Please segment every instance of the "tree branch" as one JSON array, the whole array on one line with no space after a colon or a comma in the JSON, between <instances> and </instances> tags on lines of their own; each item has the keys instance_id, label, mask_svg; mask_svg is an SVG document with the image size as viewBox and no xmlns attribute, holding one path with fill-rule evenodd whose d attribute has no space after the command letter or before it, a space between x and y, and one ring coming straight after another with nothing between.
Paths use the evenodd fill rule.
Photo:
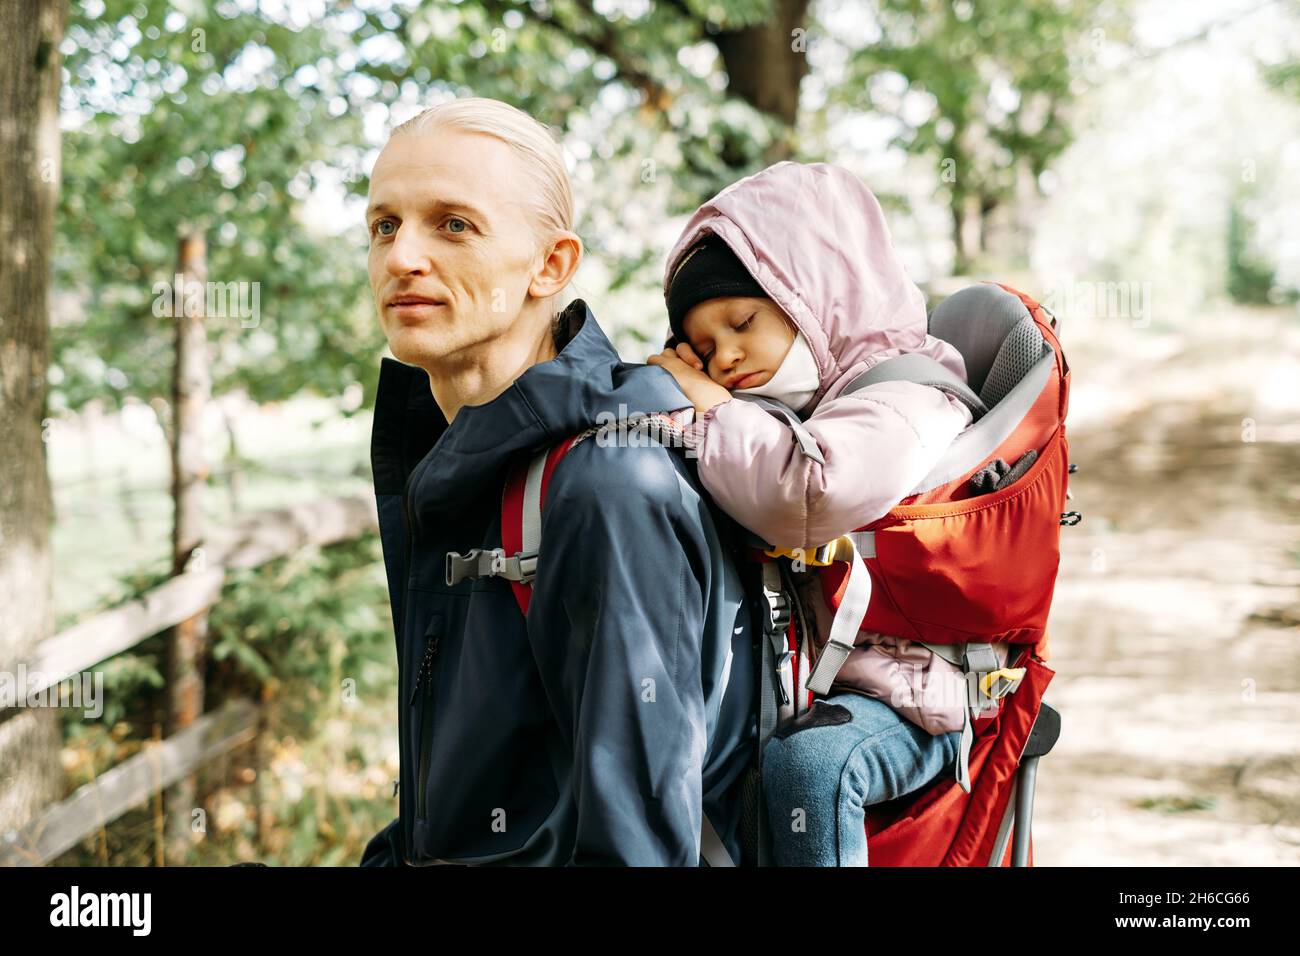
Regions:
<instances>
[{"instance_id":1,"label":"tree branch","mask_svg":"<svg viewBox=\"0 0 1300 956\"><path fill-rule=\"evenodd\" d=\"M574 0L590 18L592 23L600 25L598 30L593 34L563 22L553 14L544 14L528 3L520 5L492 0L483 0L483 8L497 18L512 9L536 23L558 32L573 41L608 59L614 65L616 72L622 79L642 92L650 105L662 112L672 103L673 95L650 71L648 67L631 56L622 45L615 29L606 19L595 11L589 0Z\"/></svg>"}]
</instances>

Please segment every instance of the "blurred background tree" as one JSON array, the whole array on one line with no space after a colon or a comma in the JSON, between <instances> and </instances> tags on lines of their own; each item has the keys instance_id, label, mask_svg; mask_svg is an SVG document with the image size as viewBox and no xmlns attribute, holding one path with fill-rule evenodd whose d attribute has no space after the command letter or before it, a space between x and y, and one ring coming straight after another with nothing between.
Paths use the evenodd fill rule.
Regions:
<instances>
[{"instance_id":1,"label":"blurred background tree","mask_svg":"<svg viewBox=\"0 0 1300 956\"><path fill-rule=\"evenodd\" d=\"M900 127L891 144L931 160L951 211L955 272L964 275L987 249L987 220L998 208L1017 200L1029 206L1038 192L1039 177L1072 141L1071 101L1087 87L1092 60L1104 42L1121 40L1127 33L1127 4L1098 0L1034 3L1011 0L895 0L871 3L864 23L872 25L863 42L850 53L847 79L834 89L833 100L853 110L868 106L896 120ZM1018 219L1016 258L1023 267L1028 252L1026 221Z\"/></svg>"},{"instance_id":2,"label":"blurred background tree","mask_svg":"<svg viewBox=\"0 0 1300 956\"><path fill-rule=\"evenodd\" d=\"M919 1L825 5L825 24L809 0L680 0L670 3L468 0L459 3L291 5L142 3L137 0L88 0L75 4L66 42L65 167L56 268L56 402L70 409L95 396L117 404L131 394L165 413L171 341L167 317L155 315L156 284L173 278L177 229L196 226L208 235L208 275L217 281L257 280L262 317L255 329L229 319L208 325L215 347L215 393L242 389L256 402L284 399L308 388L329 396L360 385L368 406L375 364L356 360L383 345L369 309L359 246L312 228L307 208L334 182L360 196L366 189L365 166L395 105L419 102L428 90L502 97L550 124L601 171L586 213L584 239L610 270L609 288L658 282L649 265L663 254L659 232L628 228L626 190L635 187L649 214L680 215L734 180L782 158L828 159L800 141L800 88L816 43L845 43L837 23L846 16L876 26L848 46L849 64L829 89L830 104L892 116L901 126L892 143L933 160L936 187L948 191L959 272L984 248L984 219L1068 145L1072 71L1087 58L1089 38L1119 18L1114 1L984 3Z\"/></svg>"}]
</instances>

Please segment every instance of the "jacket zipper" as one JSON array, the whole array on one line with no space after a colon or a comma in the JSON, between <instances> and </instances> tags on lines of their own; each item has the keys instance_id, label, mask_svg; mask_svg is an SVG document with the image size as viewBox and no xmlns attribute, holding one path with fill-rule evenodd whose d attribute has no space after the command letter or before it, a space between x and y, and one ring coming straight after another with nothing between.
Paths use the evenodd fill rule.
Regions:
<instances>
[{"instance_id":1,"label":"jacket zipper","mask_svg":"<svg viewBox=\"0 0 1300 956\"><path fill-rule=\"evenodd\" d=\"M421 705L421 722L417 757L418 765L416 811L420 819L427 819L426 802L426 794L430 755L430 736L432 728L434 705L432 690L432 668L439 649L440 634L435 633L427 640L424 653L409 702L412 707L423 687L423 697Z\"/></svg>"}]
</instances>

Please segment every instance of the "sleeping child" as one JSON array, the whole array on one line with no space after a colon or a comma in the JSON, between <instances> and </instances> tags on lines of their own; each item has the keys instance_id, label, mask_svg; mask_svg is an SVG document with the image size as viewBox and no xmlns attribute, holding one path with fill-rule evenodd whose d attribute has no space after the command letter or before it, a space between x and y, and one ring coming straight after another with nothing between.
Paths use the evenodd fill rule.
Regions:
<instances>
[{"instance_id":1,"label":"sleeping child","mask_svg":"<svg viewBox=\"0 0 1300 956\"><path fill-rule=\"evenodd\" d=\"M774 548L815 549L882 516L909 494L972 419L968 407L938 388L905 381L882 382L840 396L841 389L880 361L905 353L924 353L966 380L965 362L953 346L928 334L925 298L903 270L875 195L848 170L834 165L782 162L729 186L697 210L668 255L664 286L671 336L664 351L647 359L672 375L694 408L684 419L683 440L697 458L701 482L719 507ZM918 643L862 630L837 675L832 696L817 700L811 711L777 730L764 751L764 787L774 831L774 852L778 865L866 865L862 806L894 799L924 786L955 760L965 698L962 672ZM797 415L803 429L753 401L735 400L734 394L772 399ZM831 613L813 587L808 592L823 645ZM807 808L804 830L784 832L792 808Z\"/></svg>"}]
</instances>

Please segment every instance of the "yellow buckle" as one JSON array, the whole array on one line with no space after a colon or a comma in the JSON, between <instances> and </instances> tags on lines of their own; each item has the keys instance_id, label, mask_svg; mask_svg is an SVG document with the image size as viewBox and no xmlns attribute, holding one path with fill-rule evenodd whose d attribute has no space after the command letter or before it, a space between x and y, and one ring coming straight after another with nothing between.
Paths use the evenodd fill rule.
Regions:
<instances>
[{"instance_id":1,"label":"yellow buckle","mask_svg":"<svg viewBox=\"0 0 1300 956\"><path fill-rule=\"evenodd\" d=\"M794 560L801 561L808 566L821 567L830 565L836 558L837 551L843 551L846 556L839 559L847 561L847 552L852 543L846 536L842 536L811 551L803 548L772 548L765 551L768 556L779 558L788 557Z\"/></svg>"},{"instance_id":2,"label":"yellow buckle","mask_svg":"<svg viewBox=\"0 0 1300 956\"><path fill-rule=\"evenodd\" d=\"M1010 684L1023 678L1026 672L1026 668L1003 668L985 673L980 679L980 689L984 696L992 697L990 690L993 683L1000 678L1005 679L1009 682L1008 691ZM997 696L1005 696L1007 689Z\"/></svg>"}]
</instances>

